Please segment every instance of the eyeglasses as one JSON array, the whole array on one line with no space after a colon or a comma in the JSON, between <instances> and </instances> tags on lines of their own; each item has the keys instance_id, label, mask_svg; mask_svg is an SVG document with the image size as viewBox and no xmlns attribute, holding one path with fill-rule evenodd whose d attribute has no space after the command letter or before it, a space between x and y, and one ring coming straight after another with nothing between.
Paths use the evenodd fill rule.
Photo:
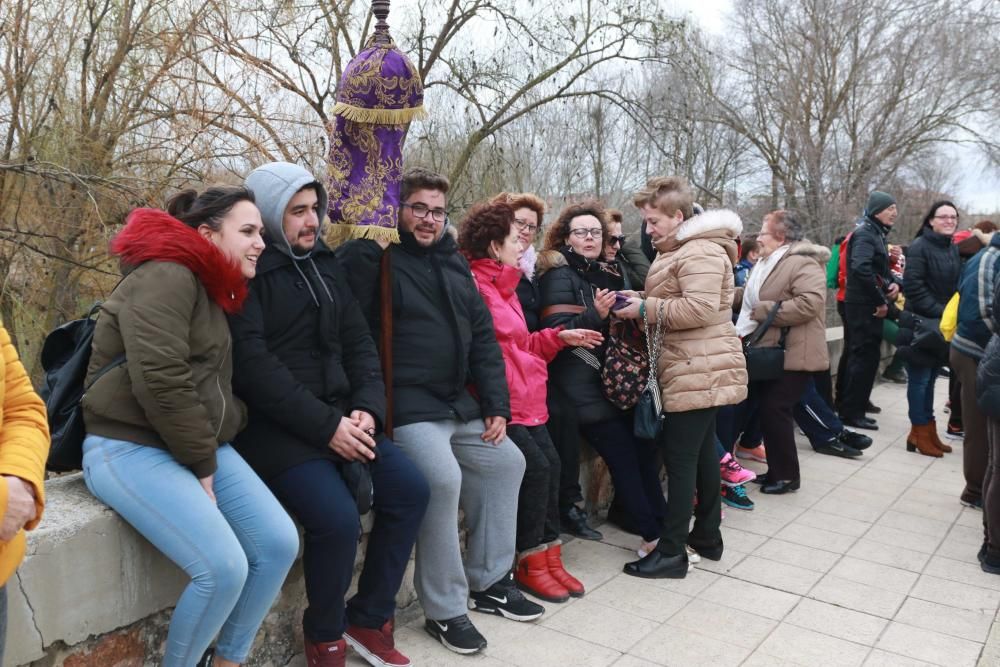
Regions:
<instances>
[{"instance_id":1,"label":"eyeglasses","mask_svg":"<svg viewBox=\"0 0 1000 667\"><path fill-rule=\"evenodd\" d=\"M410 208L414 217L421 219L425 219L429 214L435 222L444 222L447 218L447 210L443 208L439 208L431 209L423 203L411 204L404 203L400 206Z\"/></svg>"},{"instance_id":2,"label":"eyeglasses","mask_svg":"<svg viewBox=\"0 0 1000 667\"><path fill-rule=\"evenodd\" d=\"M946 220L952 220L957 221L960 217L956 215L935 215L933 219Z\"/></svg>"},{"instance_id":3,"label":"eyeglasses","mask_svg":"<svg viewBox=\"0 0 1000 667\"><path fill-rule=\"evenodd\" d=\"M608 243L613 246L616 245L620 246L624 244L626 240L626 235L610 235L609 238Z\"/></svg>"},{"instance_id":4,"label":"eyeglasses","mask_svg":"<svg viewBox=\"0 0 1000 667\"><path fill-rule=\"evenodd\" d=\"M539 225L535 224L532 224L525 220L515 218L513 222L517 229L523 231L527 231L533 234L539 229Z\"/></svg>"},{"instance_id":5,"label":"eyeglasses","mask_svg":"<svg viewBox=\"0 0 1000 667\"><path fill-rule=\"evenodd\" d=\"M595 239L601 239L603 234L602 229L598 227L599 228L582 228L570 230L569 233L577 238L582 239L586 238L588 235Z\"/></svg>"}]
</instances>

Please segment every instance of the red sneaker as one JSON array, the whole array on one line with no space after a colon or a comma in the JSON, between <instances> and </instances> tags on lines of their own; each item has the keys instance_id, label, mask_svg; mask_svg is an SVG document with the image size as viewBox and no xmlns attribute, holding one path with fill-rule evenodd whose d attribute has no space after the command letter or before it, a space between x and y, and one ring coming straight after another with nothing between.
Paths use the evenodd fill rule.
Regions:
<instances>
[{"instance_id":1,"label":"red sneaker","mask_svg":"<svg viewBox=\"0 0 1000 667\"><path fill-rule=\"evenodd\" d=\"M394 624L391 618L379 629L361 627L356 625L348 625L343 637L351 647L364 659L371 665L378 667L410 667L411 663L407 657L394 648Z\"/></svg>"},{"instance_id":2,"label":"red sneaker","mask_svg":"<svg viewBox=\"0 0 1000 667\"><path fill-rule=\"evenodd\" d=\"M308 667L345 667L346 663L346 645L344 639L337 640L332 642L312 642L305 637L304 644L306 662Z\"/></svg>"}]
</instances>

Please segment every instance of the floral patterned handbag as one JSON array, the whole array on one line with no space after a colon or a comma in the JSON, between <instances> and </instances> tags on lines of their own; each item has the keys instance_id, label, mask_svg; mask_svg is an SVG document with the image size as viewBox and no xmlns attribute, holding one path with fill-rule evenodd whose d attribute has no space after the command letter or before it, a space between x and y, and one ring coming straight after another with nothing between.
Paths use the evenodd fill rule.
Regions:
<instances>
[{"instance_id":1,"label":"floral patterned handbag","mask_svg":"<svg viewBox=\"0 0 1000 667\"><path fill-rule=\"evenodd\" d=\"M645 337L635 321L618 321L611 324L605 358L601 368L601 380L603 393L610 402L621 410L631 410L638 403L639 398L649 379L649 361L646 351Z\"/></svg>"}]
</instances>

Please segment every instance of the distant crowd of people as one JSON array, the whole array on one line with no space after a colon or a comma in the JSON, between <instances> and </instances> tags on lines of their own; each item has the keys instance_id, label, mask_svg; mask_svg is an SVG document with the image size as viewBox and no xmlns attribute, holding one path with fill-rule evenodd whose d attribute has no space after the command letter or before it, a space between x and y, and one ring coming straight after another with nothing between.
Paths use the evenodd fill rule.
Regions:
<instances>
[{"instance_id":1,"label":"distant crowd of people","mask_svg":"<svg viewBox=\"0 0 1000 667\"><path fill-rule=\"evenodd\" d=\"M561 534L601 540L585 510L579 479L581 438L605 461L616 493L607 519L636 536L636 558L622 564L625 574L645 578L684 578L695 561L723 557L722 508L754 509L745 485L755 481L763 494L786 494L801 488L796 425L819 453L856 459L873 441L854 429L878 429L870 397L887 335L898 357L883 375L906 382L910 421L907 449L937 458L952 449L939 437L933 402L935 378L949 365L954 389L947 435L965 435L963 504L984 509L983 570L1000 574L1000 440L1000 346L996 337L1000 240L990 222L962 235L954 203L935 202L905 253L886 244L898 211L891 195L874 191L852 232L829 248L809 242L795 211L772 210L752 237L732 210L702 210L683 177L655 177L633 197L643 228L630 239L622 232L622 213L593 200L567 205L545 227L546 203L532 193L502 192L470 208L456 231L448 221L448 179L422 168L408 171L402 181L398 244L357 238L332 249L323 239L329 199L322 181L298 165L276 162L254 169L243 185L177 193L163 209L135 209L111 245L126 274L102 307L93 340L84 409L83 475L88 488L191 577L173 612L162 664L169 667L242 665L301 545L307 605L302 624L308 666L343 666L349 646L373 666L409 666L394 639L395 599L415 546L414 583L428 633L450 651L472 655L488 645L467 614L469 610L530 622L546 611L533 598L557 604L586 594L585 586L563 564ZM38 522L44 502L45 413L4 333L5 376L0 434L0 473L8 490L0 536L0 581L9 577L23 554L23 531ZM846 339L833 394L824 314L828 288L835 288ZM374 516L356 593L348 598L364 513ZM649 365L620 363L608 378L609 356L629 353ZM954 299L954 336L945 340L946 312ZM768 472L755 475L738 460L764 461Z\"/></svg>"}]
</instances>

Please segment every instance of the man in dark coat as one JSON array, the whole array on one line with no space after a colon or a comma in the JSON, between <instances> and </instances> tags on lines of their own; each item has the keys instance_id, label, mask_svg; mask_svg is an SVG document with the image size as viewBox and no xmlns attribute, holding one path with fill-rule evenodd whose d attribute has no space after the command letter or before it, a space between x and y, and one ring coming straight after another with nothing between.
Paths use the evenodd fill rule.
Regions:
<instances>
[{"instance_id":1,"label":"man in dark coat","mask_svg":"<svg viewBox=\"0 0 1000 667\"><path fill-rule=\"evenodd\" d=\"M364 317L349 288L344 270L320 237L327 207L327 191L308 171L291 163L271 163L254 170L245 182L261 212L268 239L243 310L229 319L234 343L234 390L249 405L249 424L233 444L305 529L304 566L308 605L303 620L306 655L310 665L342 665L346 641L368 660L374 655L382 664L409 665L409 661L394 648L392 619L398 590L430 495L425 478L407 457L380 432L385 410L385 392L377 352ZM361 526L356 496L373 491L375 518L356 595L345 605L345 597L351 582Z\"/></svg>"},{"instance_id":2,"label":"man in dark coat","mask_svg":"<svg viewBox=\"0 0 1000 667\"><path fill-rule=\"evenodd\" d=\"M845 323L850 349L843 396L840 400L840 416L845 425L859 428L877 430L876 421L865 416L879 363L884 318L896 319L898 312L895 304L901 285L891 272L886 238L898 214L895 198L885 192L873 191L869 197L863 216L850 238L847 248L847 277L844 304Z\"/></svg>"},{"instance_id":3,"label":"man in dark coat","mask_svg":"<svg viewBox=\"0 0 1000 667\"><path fill-rule=\"evenodd\" d=\"M449 185L445 177L419 168L404 174L401 188L400 243L384 249L378 241L359 239L344 244L337 252L348 267L349 280L376 332L382 331L380 292L383 253L388 253L391 288L392 418L394 442L406 452L430 482L431 498L416 543L415 586L426 617L425 630L449 649L461 653L475 653L487 644L466 616L469 608L521 621L536 619L545 609L525 599L513 582L517 500L526 461L505 432L510 413L505 363L493 329L493 321L473 281L471 271L447 228L446 196ZM464 563L460 549L457 521L460 503L468 530Z\"/></svg>"}]
</instances>

